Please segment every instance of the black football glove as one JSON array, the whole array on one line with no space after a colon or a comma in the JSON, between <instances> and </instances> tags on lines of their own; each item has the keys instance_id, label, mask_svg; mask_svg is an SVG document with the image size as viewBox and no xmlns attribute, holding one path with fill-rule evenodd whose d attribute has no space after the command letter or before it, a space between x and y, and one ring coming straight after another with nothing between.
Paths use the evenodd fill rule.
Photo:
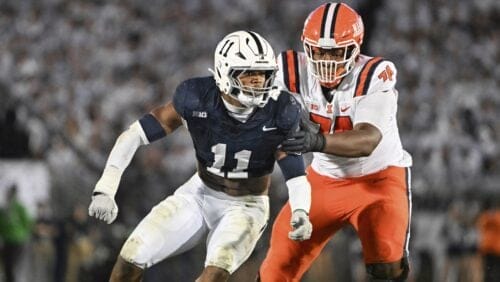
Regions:
<instances>
[{"instance_id":1,"label":"black football glove","mask_svg":"<svg viewBox=\"0 0 500 282\"><path fill-rule=\"evenodd\" d=\"M323 151L325 144L325 136L320 133L314 133L310 131L305 130L301 130L293 133L291 137L282 142L281 150L286 152L297 153L315 152L319 152Z\"/></svg>"}]
</instances>

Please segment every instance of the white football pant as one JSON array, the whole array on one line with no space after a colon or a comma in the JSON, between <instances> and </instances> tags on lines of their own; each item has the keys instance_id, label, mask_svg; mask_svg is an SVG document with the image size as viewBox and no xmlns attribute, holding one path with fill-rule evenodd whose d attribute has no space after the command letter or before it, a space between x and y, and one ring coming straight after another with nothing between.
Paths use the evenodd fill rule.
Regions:
<instances>
[{"instance_id":1,"label":"white football pant","mask_svg":"<svg viewBox=\"0 0 500 282\"><path fill-rule=\"evenodd\" d=\"M269 216L269 197L265 195L255 196L251 195L236 197L208 188L201 180L197 173L189 180L177 189L175 193L156 205L134 230L125 243L120 253L123 259L142 268L149 267L164 259L177 255L192 248L197 244L208 234L207 241L207 255L204 266L214 266L222 268L232 274L251 254L267 223Z\"/></svg>"}]
</instances>

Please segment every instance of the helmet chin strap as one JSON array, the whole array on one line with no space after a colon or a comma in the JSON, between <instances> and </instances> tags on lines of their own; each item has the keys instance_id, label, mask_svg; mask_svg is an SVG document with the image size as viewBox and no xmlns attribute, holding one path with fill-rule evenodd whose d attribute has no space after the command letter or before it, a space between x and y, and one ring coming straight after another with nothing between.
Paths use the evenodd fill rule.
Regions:
<instances>
[{"instance_id":1,"label":"helmet chin strap","mask_svg":"<svg viewBox=\"0 0 500 282\"><path fill-rule=\"evenodd\" d=\"M319 77L318 78L319 82L322 87L332 89L337 87L343 80L345 76L342 76L343 73L348 72L343 68L345 67L341 67L337 70L336 75L339 78L337 78L333 81L321 81Z\"/></svg>"},{"instance_id":2,"label":"helmet chin strap","mask_svg":"<svg viewBox=\"0 0 500 282\"><path fill-rule=\"evenodd\" d=\"M331 89L335 88L339 85L340 85L341 82L343 78L340 78L335 81L331 82L321 82L320 80L320 85L325 88Z\"/></svg>"},{"instance_id":3,"label":"helmet chin strap","mask_svg":"<svg viewBox=\"0 0 500 282\"><path fill-rule=\"evenodd\" d=\"M254 110L256 108L254 107L242 107L231 104L230 102L226 100L225 95L221 96L224 105L227 110L229 115L239 121L243 123L245 123Z\"/></svg>"},{"instance_id":4,"label":"helmet chin strap","mask_svg":"<svg viewBox=\"0 0 500 282\"><path fill-rule=\"evenodd\" d=\"M259 105L259 101L258 99L261 99L261 97L256 98L249 95L245 95L242 91L243 90L239 90L239 93L235 96L237 96L237 99L244 107L249 108L253 108Z\"/></svg>"}]
</instances>

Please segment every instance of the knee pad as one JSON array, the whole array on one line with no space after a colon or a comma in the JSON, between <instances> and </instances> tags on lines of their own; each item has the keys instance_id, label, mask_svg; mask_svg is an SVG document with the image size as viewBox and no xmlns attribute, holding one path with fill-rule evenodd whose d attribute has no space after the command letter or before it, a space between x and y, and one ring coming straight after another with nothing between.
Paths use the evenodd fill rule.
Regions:
<instances>
[{"instance_id":1,"label":"knee pad","mask_svg":"<svg viewBox=\"0 0 500 282\"><path fill-rule=\"evenodd\" d=\"M142 257L138 250L141 243L142 243L139 238L136 238L132 237L127 240L123 246L120 252L120 256L124 261L137 266L143 269L147 267L146 261Z\"/></svg>"},{"instance_id":2,"label":"knee pad","mask_svg":"<svg viewBox=\"0 0 500 282\"><path fill-rule=\"evenodd\" d=\"M407 257L403 257L401 260L400 265L403 271L398 277L394 277L390 270L390 267L383 263L379 264L367 265L366 270L370 279L370 281L375 282L404 282L408 278L409 270L409 263Z\"/></svg>"}]
</instances>

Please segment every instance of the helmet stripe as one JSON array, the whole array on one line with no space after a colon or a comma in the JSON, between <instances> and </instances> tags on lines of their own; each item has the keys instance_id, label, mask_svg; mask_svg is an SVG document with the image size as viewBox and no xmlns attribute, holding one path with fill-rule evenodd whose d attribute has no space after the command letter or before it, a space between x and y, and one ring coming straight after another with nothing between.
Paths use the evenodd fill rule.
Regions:
<instances>
[{"instance_id":1,"label":"helmet stripe","mask_svg":"<svg viewBox=\"0 0 500 282\"><path fill-rule=\"evenodd\" d=\"M300 93L300 80L299 71L298 56L297 52L293 51L293 61L295 68L295 85L296 93Z\"/></svg>"},{"instance_id":2,"label":"helmet stripe","mask_svg":"<svg viewBox=\"0 0 500 282\"><path fill-rule=\"evenodd\" d=\"M283 80L285 85L289 90L290 88L290 79L288 62L287 51L285 51L280 53L281 57L280 55L282 66Z\"/></svg>"},{"instance_id":3,"label":"helmet stripe","mask_svg":"<svg viewBox=\"0 0 500 282\"><path fill-rule=\"evenodd\" d=\"M325 28L327 17L328 12L331 5L331 3L327 3L323 11L322 23L321 24L320 38L323 37L325 29Z\"/></svg>"},{"instance_id":4,"label":"helmet stripe","mask_svg":"<svg viewBox=\"0 0 500 282\"><path fill-rule=\"evenodd\" d=\"M335 39L334 34L335 34L335 30L338 14L341 7L342 6L344 5L340 4L337 4L335 7L335 8L332 19L331 29L329 34L327 35L331 36L331 38Z\"/></svg>"},{"instance_id":5,"label":"helmet stripe","mask_svg":"<svg viewBox=\"0 0 500 282\"><path fill-rule=\"evenodd\" d=\"M335 24L339 7L340 5L336 3L328 3L325 7L323 19L322 23L321 32L322 38L333 38L333 34L335 29Z\"/></svg>"},{"instance_id":6,"label":"helmet stripe","mask_svg":"<svg viewBox=\"0 0 500 282\"><path fill-rule=\"evenodd\" d=\"M264 55L262 44L259 39L257 34L256 33L251 31L247 31L252 37L256 43L258 50L259 55Z\"/></svg>"},{"instance_id":7,"label":"helmet stripe","mask_svg":"<svg viewBox=\"0 0 500 282\"><path fill-rule=\"evenodd\" d=\"M234 42L231 42L224 53L223 55L222 53L224 49L221 49L221 53L219 53L225 57L227 57L228 52L234 44ZM227 44L224 44L224 48L226 45Z\"/></svg>"},{"instance_id":8,"label":"helmet stripe","mask_svg":"<svg viewBox=\"0 0 500 282\"><path fill-rule=\"evenodd\" d=\"M297 54L296 52L292 50L288 50L287 52L286 50L286 57L288 68L287 70L289 79L289 84L287 85L290 91L294 93L300 93L300 85L298 69L298 65Z\"/></svg>"}]
</instances>

